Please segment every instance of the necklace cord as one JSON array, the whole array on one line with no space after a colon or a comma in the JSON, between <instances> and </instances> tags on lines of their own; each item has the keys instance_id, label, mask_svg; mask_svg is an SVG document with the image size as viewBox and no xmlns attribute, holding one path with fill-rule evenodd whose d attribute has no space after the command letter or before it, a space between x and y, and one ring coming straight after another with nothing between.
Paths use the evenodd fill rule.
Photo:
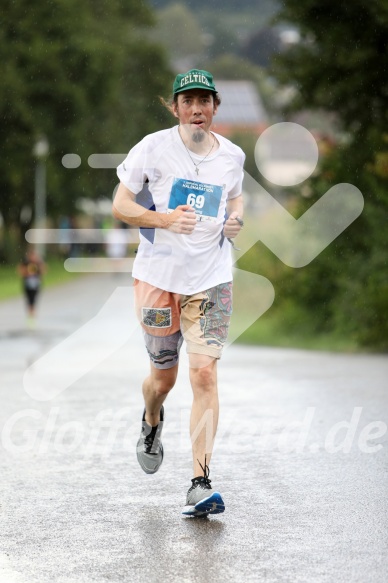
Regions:
<instances>
[{"instance_id":1,"label":"necklace cord","mask_svg":"<svg viewBox=\"0 0 388 583\"><path fill-rule=\"evenodd\" d=\"M191 155L189 150L186 145L180 133L179 131L179 134L183 143L184 146L189 156L195 167L195 170L198 176L199 171L198 166L203 163L210 154L213 149L215 142L215 137L213 134L213 140L212 145L209 151L204 158L197 163L195 163Z\"/></svg>"}]
</instances>

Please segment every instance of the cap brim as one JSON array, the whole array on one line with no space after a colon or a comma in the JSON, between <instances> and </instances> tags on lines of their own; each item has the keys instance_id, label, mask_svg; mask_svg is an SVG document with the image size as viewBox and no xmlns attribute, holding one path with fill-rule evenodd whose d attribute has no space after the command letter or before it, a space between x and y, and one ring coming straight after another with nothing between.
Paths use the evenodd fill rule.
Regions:
<instances>
[{"instance_id":1,"label":"cap brim","mask_svg":"<svg viewBox=\"0 0 388 583\"><path fill-rule=\"evenodd\" d=\"M175 95L175 94L194 89L202 89L205 91L214 92L212 93L217 93L217 90L206 87L205 87L202 85L193 85L189 87L183 87L176 90L173 94Z\"/></svg>"}]
</instances>

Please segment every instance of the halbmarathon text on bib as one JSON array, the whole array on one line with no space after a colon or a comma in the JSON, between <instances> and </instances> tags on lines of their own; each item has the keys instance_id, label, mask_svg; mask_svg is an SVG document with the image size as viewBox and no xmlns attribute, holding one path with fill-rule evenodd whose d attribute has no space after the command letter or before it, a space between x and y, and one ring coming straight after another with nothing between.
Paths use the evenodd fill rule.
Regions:
<instances>
[{"instance_id":1,"label":"halbmarathon text on bib","mask_svg":"<svg viewBox=\"0 0 388 583\"><path fill-rule=\"evenodd\" d=\"M206 220L216 222L220 205L222 194L222 186L209 184L178 178L174 178L173 186L171 190L167 213L171 213L180 205L189 205L193 207L197 216L197 220L202 221Z\"/></svg>"}]
</instances>

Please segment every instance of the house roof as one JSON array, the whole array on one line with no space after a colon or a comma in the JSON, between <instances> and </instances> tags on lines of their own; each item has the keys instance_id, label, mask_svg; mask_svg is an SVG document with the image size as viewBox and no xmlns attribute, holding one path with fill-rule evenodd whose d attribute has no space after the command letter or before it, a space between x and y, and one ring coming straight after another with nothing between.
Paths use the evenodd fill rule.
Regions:
<instances>
[{"instance_id":1,"label":"house roof","mask_svg":"<svg viewBox=\"0 0 388 583\"><path fill-rule=\"evenodd\" d=\"M234 125L249 125L264 124L268 122L268 118L261 99L253 82L249 81L221 81L216 81L216 86L222 100L221 105L214 120L217 125L221 124Z\"/></svg>"}]
</instances>

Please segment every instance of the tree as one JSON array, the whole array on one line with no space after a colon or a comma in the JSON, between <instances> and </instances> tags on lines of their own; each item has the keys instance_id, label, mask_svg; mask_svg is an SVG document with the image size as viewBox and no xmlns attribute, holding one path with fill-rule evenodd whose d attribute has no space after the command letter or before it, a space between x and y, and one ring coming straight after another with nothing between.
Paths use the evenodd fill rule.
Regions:
<instances>
[{"instance_id":1,"label":"tree","mask_svg":"<svg viewBox=\"0 0 388 583\"><path fill-rule=\"evenodd\" d=\"M388 63L388 0L372 0L368 3L358 0L351 3L339 3L334 0L328 0L324 3L314 0L286 0L283 10L277 18L295 23L299 28L302 42L296 45L278 60L277 74L280 79L291 83L296 86L300 95L295 105L321 107L337 112L340 116L344 127L353 133L362 133L370 129L387 125Z\"/></svg>"},{"instance_id":2,"label":"tree","mask_svg":"<svg viewBox=\"0 0 388 583\"><path fill-rule=\"evenodd\" d=\"M0 159L1 212L7 229L12 224L18 224L21 206L32 203L34 194L34 163L32 151L38 135L45 134L50 142L50 155L48 161L48 211L54 216L62 212L71 212L79 195L94 196L112 192L115 179L112 172L92 171L87 165L87 157L93 152L125 152L144 134L159 128L165 119L162 109L152 110L159 93L166 93L170 78L165 56L161 48L141 36L142 31L154 23L152 12L139 0L90 0L80 3L75 0L34 1L20 0L4 0L3 5L3 22L0 31L0 57L4 67L0 97L0 135L3 153ZM62 156L70 151L79 154L83 162L79 170L67 170L61 165Z\"/></svg>"},{"instance_id":3,"label":"tree","mask_svg":"<svg viewBox=\"0 0 388 583\"><path fill-rule=\"evenodd\" d=\"M158 24L153 34L156 39L168 49L171 58L179 58L201 54L204 46L204 41L201 28L194 12L191 12L190 9L181 3L173 3L158 12Z\"/></svg>"},{"instance_id":4,"label":"tree","mask_svg":"<svg viewBox=\"0 0 388 583\"><path fill-rule=\"evenodd\" d=\"M316 329L340 329L343 333L352 334L359 343L381 349L388 349L388 273L384 250L388 249L388 178L385 168L387 157L386 137L388 129L388 0L372 0L368 3L357 0L351 3L339 3L333 0L323 3L317 0L285 0L280 18L298 25L301 34L302 42L277 59L275 71L282 82L293 85L298 90L291 109L320 108L335 112L341 123L344 139L323 161L320 174L310 181L314 194L308 204L301 202L298 210L302 212L331 186L339 182L352 182L364 193L365 209L361 217L309 266L295 275L290 293L316 323ZM324 303L322 299L323 286L327 291Z\"/></svg>"},{"instance_id":5,"label":"tree","mask_svg":"<svg viewBox=\"0 0 388 583\"><path fill-rule=\"evenodd\" d=\"M272 57L280 52L281 48L281 43L279 33L274 28L264 27L250 35L245 41L241 49L241 55L257 65L267 68L270 64Z\"/></svg>"},{"instance_id":6,"label":"tree","mask_svg":"<svg viewBox=\"0 0 388 583\"><path fill-rule=\"evenodd\" d=\"M210 7L213 13L218 13L218 19L225 10L236 13L241 12L242 6L241 0L212 0L210 4L208 0L184 0L184 3L189 9L194 11L200 9L201 13ZM268 17L272 16L277 11L278 5L278 0L260 0L260 5L258 6L257 0L244 0L244 8L253 12L260 10L260 14L264 13ZM151 5L158 9L163 8L170 5L175 0L150 0Z\"/></svg>"}]
</instances>

